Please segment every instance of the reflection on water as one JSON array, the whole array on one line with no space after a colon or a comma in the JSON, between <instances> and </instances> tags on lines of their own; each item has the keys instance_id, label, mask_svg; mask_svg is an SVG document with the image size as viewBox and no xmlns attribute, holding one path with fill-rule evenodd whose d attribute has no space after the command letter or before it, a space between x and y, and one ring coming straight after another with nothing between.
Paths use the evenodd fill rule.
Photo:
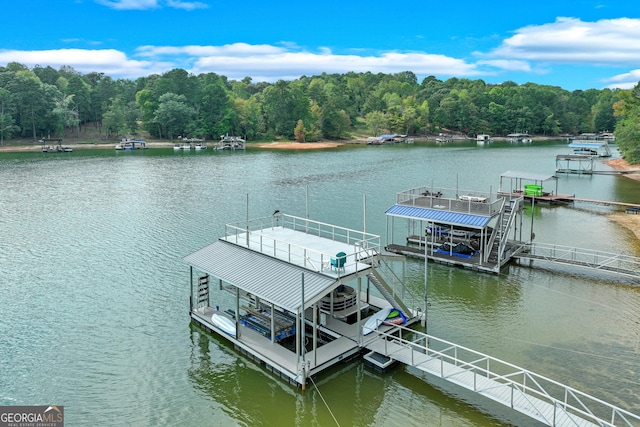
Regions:
<instances>
[{"instance_id":1,"label":"reflection on water","mask_svg":"<svg viewBox=\"0 0 640 427\"><path fill-rule=\"evenodd\" d=\"M180 258L220 237L225 223L270 214L275 210L305 217L307 206L313 219L383 235L388 232L384 211L395 202L395 193L425 184L485 191L497 189L500 173L513 170L553 174L556 154L566 153L566 144L549 142L515 147L508 144L434 146L416 143L411 146L353 146L302 153L289 151L206 152L181 156L170 150L147 150L143 153L119 153L76 150L65 157L24 153L0 156L0 294L4 303L0 316L0 405L64 404L70 425L86 425L105 418L113 425L334 425L334 417L342 425L525 425L517 416L445 384L441 384L401 365L385 376L367 370L360 361L348 362L317 378L318 391L311 385L304 394L280 381L218 339L188 323L188 269ZM572 268L525 262L509 266L501 275L488 275L431 263L428 270L429 333L532 370L640 413L640 287L634 281ZM637 250L605 216L613 209L594 206L556 207L538 205L524 213L524 233L533 225L537 241L636 254ZM635 201L638 185L618 176L559 176L559 191L587 198ZM415 294L423 294L424 264L408 259L406 275Z\"/></svg>"}]
</instances>

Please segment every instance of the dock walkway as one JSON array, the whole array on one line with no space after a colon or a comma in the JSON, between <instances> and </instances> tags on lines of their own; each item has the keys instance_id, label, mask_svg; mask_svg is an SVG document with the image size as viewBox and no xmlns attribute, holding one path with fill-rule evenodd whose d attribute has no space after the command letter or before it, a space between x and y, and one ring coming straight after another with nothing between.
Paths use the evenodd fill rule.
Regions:
<instances>
[{"instance_id":1,"label":"dock walkway","mask_svg":"<svg viewBox=\"0 0 640 427\"><path fill-rule=\"evenodd\" d=\"M472 391L517 411L550 426L640 426L640 417L592 396L512 364L424 333L398 326L392 330L380 333L365 344L367 349Z\"/></svg>"},{"instance_id":2,"label":"dock walkway","mask_svg":"<svg viewBox=\"0 0 640 427\"><path fill-rule=\"evenodd\" d=\"M577 266L624 275L630 277L640 279L640 257L594 250L570 247L552 244L538 243L527 243L518 251L512 256L517 259L524 259L539 260Z\"/></svg>"}]
</instances>

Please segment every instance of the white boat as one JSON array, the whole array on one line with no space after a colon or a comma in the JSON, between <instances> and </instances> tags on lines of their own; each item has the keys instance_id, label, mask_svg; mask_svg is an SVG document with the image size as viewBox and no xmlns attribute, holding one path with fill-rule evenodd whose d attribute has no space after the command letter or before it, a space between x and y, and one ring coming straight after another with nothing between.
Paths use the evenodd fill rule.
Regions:
<instances>
[{"instance_id":1,"label":"white boat","mask_svg":"<svg viewBox=\"0 0 640 427\"><path fill-rule=\"evenodd\" d=\"M183 143L185 144L182 144L181 148L184 150L191 150L191 144L187 143Z\"/></svg>"},{"instance_id":2,"label":"white boat","mask_svg":"<svg viewBox=\"0 0 640 427\"><path fill-rule=\"evenodd\" d=\"M180 144L174 144L173 149L176 150L181 150L182 148Z\"/></svg>"},{"instance_id":3,"label":"white boat","mask_svg":"<svg viewBox=\"0 0 640 427\"><path fill-rule=\"evenodd\" d=\"M195 150L203 150L207 148L207 147L206 143L196 143L194 146Z\"/></svg>"},{"instance_id":4,"label":"white boat","mask_svg":"<svg viewBox=\"0 0 640 427\"><path fill-rule=\"evenodd\" d=\"M236 326L234 321L229 318L225 316L220 314L214 313L211 317L212 324L221 331L234 337L236 336Z\"/></svg>"}]
</instances>

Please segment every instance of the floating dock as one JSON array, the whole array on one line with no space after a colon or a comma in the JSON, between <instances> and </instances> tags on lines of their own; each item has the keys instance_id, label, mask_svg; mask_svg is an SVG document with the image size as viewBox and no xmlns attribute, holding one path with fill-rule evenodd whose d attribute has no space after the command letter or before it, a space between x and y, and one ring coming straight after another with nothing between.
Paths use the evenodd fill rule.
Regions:
<instances>
[{"instance_id":1,"label":"floating dock","mask_svg":"<svg viewBox=\"0 0 640 427\"><path fill-rule=\"evenodd\" d=\"M521 236L516 236L516 230L521 230L523 203L524 198L522 194L471 191L440 187L424 186L407 190L397 194L396 203L387 210L387 233L389 241L385 248L391 252L413 257L426 258L433 261L491 273L499 273L502 266L509 262L512 256L524 243ZM407 223L407 232L398 232L400 222Z\"/></svg>"},{"instance_id":2,"label":"floating dock","mask_svg":"<svg viewBox=\"0 0 640 427\"><path fill-rule=\"evenodd\" d=\"M514 197L520 195L526 200L551 204L563 204L572 203L575 195L559 193L557 177L553 175L516 171L508 171L500 175L500 184L498 194L501 196L507 196ZM547 184L551 182L551 189Z\"/></svg>"},{"instance_id":3,"label":"floating dock","mask_svg":"<svg viewBox=\"0 0 640 427\"><path fill-rule=\"evenodd\" d=\"M420 321L425 307L424 296L411 296L411 290L405 287L402 278L403 266L395 272L394 261L404 262L405 258L383 253L379 236L293 216L278 213L273 216L225 225L225 237L183 258L190 265L191 279L190 314L192 321L232 342L236 349L262 365L269 371L291 383L304 388L308 379L336 364L356 356L363 350L363 327L367 316L385 307L393 307L405 314L407 325ZM382 323L366 338L371 338L391 327Z\"/></svg>"}]
</instances>

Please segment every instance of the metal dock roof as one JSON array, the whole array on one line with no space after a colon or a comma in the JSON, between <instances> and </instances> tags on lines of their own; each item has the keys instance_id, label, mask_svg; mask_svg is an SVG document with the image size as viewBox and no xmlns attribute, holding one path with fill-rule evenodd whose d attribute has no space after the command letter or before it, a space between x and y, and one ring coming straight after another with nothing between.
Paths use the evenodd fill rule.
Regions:
<instances>
[{"instance_id":1,"label":"metal dock roof","mask_svg":"<svg viewBox=\"0 0 640 427\"><path fill-rule=\"evenodd\" d=\"M603 147L609 144L605 141L598 142L588 141L574 141L567 145L572 148L591 148L595 149Z\"/></svg>"},{"instance_id":2,"label":"metal dock roof","mask_svg":"<svg viewBox=\"0 0 640 427\"><path fill-rule=\"evenodd\" d=\"M505 178L520 179L532 181L545 181L554 179L557 180L557 177L554 175L535 173L518 171L508 171L501 174L501 178Z\"/></svg>"},{"instance_id":3,"label":"metal dock roof","mask_svg":"<svg viewBox=\"0 0 640 427\"><path fill-rule=\"evenodd\" d=\"M389 215L407 218L424 219L443 224L463 226L475 228L482 228L487 225L491 218L490 216L456 212L446 210L425 208L395 204L384 213Z\"/></svg>"},{"instance_id":4,"label":"metal dock roof","mask_svg":"<svg viewBox=\"0 0 640 427\"><path fill-rule=\"evenodd\" d=\"M258 297L263 300L277 305L292 312L296 312L302 305L302 275L304 272L305 305L312 303L329 292L336 281L335 279L303 268L243 247L221 240L219 240L183 258L185 262L197 268Z\"/></svg>"}]
</instances>

